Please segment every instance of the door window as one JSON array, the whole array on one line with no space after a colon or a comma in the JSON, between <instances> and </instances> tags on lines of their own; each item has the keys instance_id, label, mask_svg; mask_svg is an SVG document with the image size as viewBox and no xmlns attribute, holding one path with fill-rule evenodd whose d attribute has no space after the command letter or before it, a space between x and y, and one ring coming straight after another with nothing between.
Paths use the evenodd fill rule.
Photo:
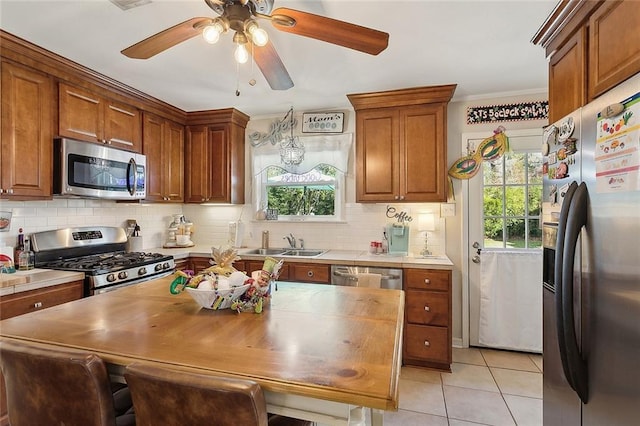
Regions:
<instances>
[{"instance_id":1,"label":"door window","mask_svg":"<svg viewBox=\"0 0 640 426\"><path fill-rule=\"evenodd\" d=\"M542 182L542 155L538 152L519 151L508 153L499 159L492 162L483 162L483 236L485 248L531 249L540 248L542 235L540 218L541 212Z\"/></svg>"}]
</instances>

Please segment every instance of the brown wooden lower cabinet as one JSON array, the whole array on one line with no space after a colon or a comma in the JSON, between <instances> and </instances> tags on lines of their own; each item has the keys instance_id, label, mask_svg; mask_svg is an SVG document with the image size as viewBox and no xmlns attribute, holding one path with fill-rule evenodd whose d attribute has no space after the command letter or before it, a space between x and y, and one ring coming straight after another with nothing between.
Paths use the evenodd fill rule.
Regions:
<instances>
[{"instance_id":1,"label":"brown wooden lower cabinet","mask_svg":"<svg viewBox=\"0 0 640 426\"><path fill-rule=\"evenodd\" d=\"M82 298L83 294L83 281L76 281L68 283L62 284L44 288L11 294L6 296L0 297L0 319L5 319L31 312L33 312L64 303Z\"/></svg>"},{"instance_id":2,"label":"brown wooden lower cabinet","mask_svg":"<svg viewBox=\"0 0 640 426\"><path fill-rule=\"evenodd\" d=\"M330 266L324 264L306 263L288 262L285 260L278 279L280 281L304 282L328 284L330 281ZM262 269L264 261L260 260L243 260L234 262L235 269L245 272L249 275L254 271Z\"/></svg>"},{"instance_id":3,"label":"brown wooden lower cabinet","mask_svg":"<svg viewBox=\"0 0 640 426\"><path fill-rule=\"evenodd\" d=\"M188 269L192 270L196 274L209 267L213 265L209 261L212 259L209 257L189 257L189 267Z\"/></svg>"},{"instance_id":4,"label":"brown wooden lower cabinet","mask_svg":"<svg viewBox=\"0 0 640 426\"><path fill-rule=\"evenodd\" d=\"M403 364L408 365L414 365L435 368L450 371L452 356L451 271L447 270L413 269L404 269L405 306L405 323L403 353Z\"/></svg>"},{"instance_id":5,"label":"brown wooden lower cabinet","mask_svg":"<svg viewBox=\"0 0 640 426\"><path fill-rule=\"evenodd\" d=\"M304 282L321 283L326 284L330 283L330 265L321 264L291 263L289 265L289 275L287 281Z\"/></svg>"},{"instance_id":6,"label":"brown wooden lower cabinet","mask_svg":"<svg viewBox=\"0 0 640 426\"><path fill-rule=\"evenodd\" d=\"M433 363L438 364L446 364L442 360L446 360L451 346L448 336L448 331L446 328L434 326L426 326L411 324L407 324L405 331L404 352L406 357Z\"/></svg>"},{"instance_id":7,"label":"brown wooden lower cabinet","mask_svg":"<svg viewBox=\"0 0 640 426\"><path fill-rule=\"evenodd\" d=\"M79 299L83 297L83 281L80 280L54 286L22 292L0 297L0 319L6 319L19 315L44 309L74 300ZM4 378L0 372L0 426L5 426L9 424Z\"/></svg>"},{"instance_id":8,"label":"brown wooden lower cabinet","mask_svg":"<svg viewBox=\"0 0 640 426\"><path fill-rule=\"evenodd\" d=\"M234 267L238 270L244 272L250 277L253 271L261 270L265 262L261 260L246 260L244 261L234 262Z\"/></svg>"},{"instance_id":9,"label":"brown wooden lower cabinet","mask_svg":"<svg viewBox=\"0 0 640 426\"><path fill-rule=\"evenodd\" d=\"M190 265L190 262L189 258L185 258L181 259L174 259L175 267L176 270L188 270Z\"/></svg>"}]
</instances>

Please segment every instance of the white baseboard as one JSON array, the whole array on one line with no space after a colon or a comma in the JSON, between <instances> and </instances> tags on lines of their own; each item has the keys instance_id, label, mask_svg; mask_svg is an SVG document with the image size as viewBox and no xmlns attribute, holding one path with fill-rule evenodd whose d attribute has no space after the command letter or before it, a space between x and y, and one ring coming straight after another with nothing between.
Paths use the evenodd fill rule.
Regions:
<instances>
[{"instance_id":1,"label":"white baseboard","mask_svg":"<svg viewBox=\"0 0 640 426\"><path fill-rule=\"evenodd\" d=\"M461 338L453 338L452 341L452 346L456 348L465 348L464 344L463 343L463 339Z\"/></svg>"}]
</instances>

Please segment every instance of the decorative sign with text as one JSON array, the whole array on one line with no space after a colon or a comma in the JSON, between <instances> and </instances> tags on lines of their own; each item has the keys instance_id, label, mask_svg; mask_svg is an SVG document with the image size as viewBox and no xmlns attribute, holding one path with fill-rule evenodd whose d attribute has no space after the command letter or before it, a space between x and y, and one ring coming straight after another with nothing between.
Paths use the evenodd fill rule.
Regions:
<instances>
[{"instance_id":1,"label":"decorative sign with text","mask_svg":"<svg viewBox=\"0 0 640 426\"><path fill-rule=\"evenodd\" d=\"M527 102L512 104L495 105L472 107L467 107L467 124L479 124L506 121L543 120L548 118L548 114L549 108L548 101L537 101L533 102Z\"/></svg>"},{"instance_id":2,"label":"decorative sign with text","mask_svg":"<svg viewBox=\"0 0 640 426\"><path fill-rule=\"evenodd\" d=\"M388 204L386 212L386 217L390 219L394 219L398 223L403 224L406 222L411 222L413 219L407 211L397 210L396 207L390 206Z\"/></svg>"},{"instance_id":3,"label":"decorative sign with text","mask_svg":"<svg viewBox=\"0 0 640 426\"><path fill-rule=\"evenodd\" d=\"M302 133L342 133L344 126L344 112L329 112L327 113L303 113Z\"/></svg>"}]
</instances>

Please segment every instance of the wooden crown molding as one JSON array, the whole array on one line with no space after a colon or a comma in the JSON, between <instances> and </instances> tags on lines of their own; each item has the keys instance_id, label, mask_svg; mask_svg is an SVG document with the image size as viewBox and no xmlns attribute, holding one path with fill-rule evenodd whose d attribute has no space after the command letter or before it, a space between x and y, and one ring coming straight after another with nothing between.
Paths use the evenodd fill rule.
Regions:
<instances>
[{"instance_id":1,"label":"wooden crown molding","mask_svg":"<svg viewBox=\"0 0 640 426\"><path fill-rule=\"evenodd\" d=\"M348 94L347 96L356 111L366 109L401 106L419 105L433 103L446 103L450 101L457 86L456 84L446 85L419 87L397 90L386 91L358 94Z\"/></svg>"}]
</instances>

